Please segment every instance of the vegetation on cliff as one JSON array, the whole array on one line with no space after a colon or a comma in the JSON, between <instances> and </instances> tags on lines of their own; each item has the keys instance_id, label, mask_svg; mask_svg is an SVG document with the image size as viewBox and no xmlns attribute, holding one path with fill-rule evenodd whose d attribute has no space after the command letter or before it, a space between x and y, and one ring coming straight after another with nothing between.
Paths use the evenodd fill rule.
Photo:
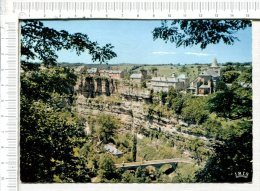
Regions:
<instances>
[{"instance_id":1,"label":"vegetation on cliff","mask_svg":"<svg viewBox=\"0 0 260 191\"><path fill-rule=\"evenodd\" d=\"M223 67L221 83L211 95L198 97L172 89L167 93L154 93L150 103L140 104L145 111L142 117L143 125L148 122L160 124L160 128L136 128L134 123L135 115L132 110L128 114L132 119L132 128L127 128L125 121L111 111L107 114L100 106L98 115L91 115L85 116L78 112L75 107L77 95L74 89L78 79L71 67L55 66L57 62L56 51L62 49L74 49L79 54L85 51L89 52L93 59L103 62L116 56L109 44L101 47L95 42L90 41L87 35L77 33L72 35L64 31L56 31L43 26L40 21L25 21L22 25L22 44L21 48L22 56L21 90L20 101L21 105L20 138L21 149L20 168L22 182L120 182L129 183L136 182L140 183L157 182L251 182L252 176L252 70L250 65L233 64ZM128 162L171 158L179 158L192 159L194 164L165 165L157 169L151 166L144 168L139 167L135 169L125 170L117 168L116 164L123 164ZM118 95L111 96L109 92L107 99L97 97L84 100L90 104L122 106L125 101ZM232 44L235 38L229 36L200 42L191 40L181 42L177 39L172 39L178 45L200 44L203 49L209 44L225 40L227 44ZM229 21L228 23L236 29L243 28L251 25L247 22L239 22ZM162 124L163 118L176 120L176 124L169 127L167 123ZM161 36L161 28L155 37L167 40L172 36ZM181 68L183 73L187 70L199 72L199 68L191 69L186 66ZM243 178L237 178L236 173L245 172L249 175ZM29 63L33 60L39 60L44 66ZM182 22L184 28L190 29L187 22ZM112 150L104 149L107 144ZM154 73L160 70L152 68ZM41 40L33 41L37 38ZM137 99L133 101L139 103Z\"/></svg>"}]
</instances>

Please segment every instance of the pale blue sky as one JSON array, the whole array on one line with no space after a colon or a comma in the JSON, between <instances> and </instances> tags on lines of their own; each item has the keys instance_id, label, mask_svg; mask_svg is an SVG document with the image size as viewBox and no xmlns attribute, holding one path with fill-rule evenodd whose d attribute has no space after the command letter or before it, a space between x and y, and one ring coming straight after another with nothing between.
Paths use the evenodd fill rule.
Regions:
<instances>
[{"instance_id":1,"label":"pale blue sky","mask_svg":"<svg viewBox=\"0 0 260 191\"><path fill-rule=\"evenodd\" d=\"M222 43L214 45L209 45L206 49L202 50L198 46L188 47L182 47L176 48L174 44L165 42L161 40L153 40L152 32L154 28L160 26L161 21L157 20L149 21L127 20L72 20L66 21L44 21L44 25L58 30L66 30L71 33L79 32L87 34L91 41L96 41L101 45L105 45L106 43L110 43L115 47L114 50L117 54L117 57L109 61L110 64L127 63L150 64L159 64L178 63L182 64L199 63L210 63L215 56L219 63L231 61L232 62L251 62L252 58L252 41L251 28L239 31L235 34L241 41L236 41L233 46ZM92 63L91 58L87 53L78 56L73 52L64 50L58 53L59 57L57 61L74 63L78 62L85 63Z\"/></svg>"}]
</instances>

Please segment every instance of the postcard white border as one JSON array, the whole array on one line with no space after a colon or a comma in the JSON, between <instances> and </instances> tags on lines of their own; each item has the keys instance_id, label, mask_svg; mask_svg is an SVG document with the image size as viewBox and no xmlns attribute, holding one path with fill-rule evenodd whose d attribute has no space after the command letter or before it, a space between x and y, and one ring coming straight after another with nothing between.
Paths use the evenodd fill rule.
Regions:
<instances>
[{"instance_id":1,"label":"postcard white border","mask_svg":"<svg viewBox=\"0 0 260 191\"><path fill-rule=\"evenodd\" d=\"M156 184L106 184L107 183L99 184L88 183L84 184L23 184L19 183L19 190L24 191L36 190L39 191L72 191L70 190L83 191L89 190L98 191L113 191L117 190L132 191L154 190L158 191L165 190L193 190L197 191L210 190L224 190L236 191L259 190L260 188L260 140L259 142L260 134L260 83L260 21L253 20L252 25L252 54L253 76L253 138L253 171L254 169L253 178L253 182L244 184L227 184L229 183L207 184L196 183L170 184L171 183L163 184L160 183ZM7 1L6 3L8 4L13 1ZM200 19L202 18L194 17L194 19Z\"/></svg>"}]
</instances>

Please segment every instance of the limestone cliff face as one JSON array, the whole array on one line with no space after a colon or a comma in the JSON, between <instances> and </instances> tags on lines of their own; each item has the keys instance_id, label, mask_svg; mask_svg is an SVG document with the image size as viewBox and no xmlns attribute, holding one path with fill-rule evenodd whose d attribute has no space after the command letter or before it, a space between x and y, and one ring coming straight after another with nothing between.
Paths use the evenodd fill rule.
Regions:
<instances>
[{"instance_id":1,"label":"limestone cliff face","mask_svg":"<svg viewBox=\"0 0 260 191\"><path fill-rule=\"evenodd\" d=\"M76 102L75 106L78 113L86 117L91 116L97 116L101 114L108 114L114 116L119 119L122 123L125 130L130 130L136 129L139 131L143 129L148 130L156 130L165 132L169 136L176 138L176 143L179 141L180 145L184 142L188 140L195 139L199 139L203 141L206 145L210 145L210 140L205 137L201 136L197 136L189 133L186 127L183 127L181 131L179 127L182 125L182 122L177 119L173 117L158 117L157 115L149 116L148 113L148 106L150 106L146 102L131 98L126 97L122 96L128 92L135 92L136 94L139 92L128 86L121 81L119 82L115 80L109 78L93 77L84 75L80 75L77 82L75 87L76 97ZM88 122L86 122L86 129L88 129Z\"/></svg>"},{"instance_id":2,"label":"limestone cliff face","mask_svg":"<svg viewBox=\"0 0 260 191\"><path fill-rule=\"evenodd\" d=\"M84 116L93 115L99 115L100 113L104 113L108 114L113 115L121 120L126 126L126 127L131 128L133 127L138 129L145 128L155 128L157 129L162 127L171 126L175 126L177 123L176 119L172 118L171 119L163 118L158 119L155 115L153 120L149 120L147 116L148 114L145 108L145 103L140 102L136 101L131 101L125 100L121 103L113 103L115 104L97 102L96 100L92 99L86 99L83 95L78 96L78 97L76 105L77 105L77 111L81 114L86 115Z\"/></svg>"},{"instance_id":3,"label":"limestone cliff face","mask_svg":"<svg viewBox=\"0 0 260 191\"><path fill-rule=\"evenodd\" d=\"M117 85L115 80L108 78L94 77L83 75L81 75L78 79L75 89L76 93L82 95L87 98L93 98L99 95L105 94L103 95L109 96L117 91Z\"/></svg>"},{"instance_id":4,"label":"limestone cliff face","mask_svg":"<svg viewBox=\"0 0 260 191\"><path fill-rule=\"evenodd\" d=\"M137 101L132 101L124 100L120 102L115 103L101 102L96 99L87 98L82 95L78 95L76 104L77 108L77 112L84 116L97 116L101 114L101 113L106 114L112 115L117 118L123 123L126 130L131 130L135 129L139 130L143 129L150 130L152 129L164 132L170 136L176 137L176 141L180 142L184 142L191 139L199 139L205 142L206 146L210 144L210 140L205 137L192 135L185 131L180 131L178 128L182 122L173 117L169 118L154 116L153 115L152 119L148 117L148 113L146 108L147 106L145 103Z\"/></svg>"}]
</instances>

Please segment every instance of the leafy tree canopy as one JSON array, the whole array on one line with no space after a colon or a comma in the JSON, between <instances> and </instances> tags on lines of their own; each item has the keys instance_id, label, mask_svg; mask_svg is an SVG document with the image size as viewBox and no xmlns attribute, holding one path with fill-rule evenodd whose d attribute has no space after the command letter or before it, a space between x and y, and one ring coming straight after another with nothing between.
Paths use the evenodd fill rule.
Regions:
<instances>
[{"instance_id":1,"label":"leafy tree canopy","mask_svg":"<svg viewBox=\"0 0 260 191\"><path fill-rule=\"evenodd\" d=\"M93 61L99 61L100 63L104 63L109 60L117 56L115 52L111 49L115 48L111 44L107 44L102 47L96 42L91 41L87 34L77 33L71 34L64 30L58 31L54 29L45 26L41 21L35 20L24 20L21 25L21 46L22 64L34 60L38 60L45 65L56 65L58 56L56 52L63 49L68 50L75 50L78 56L83 53L87 53L91 55Z\"/></svg>"},{"instance_id":2,"label":"leafy tree canopy","mask_svg":"<svg viewBox=\"0 0 260 191\"><path fill-rule=\"evenodd\" d=\"M115 131L119 126L119 121L115 118L110 115L100 114L97 119L96 130L97 135L100 141L103 141L103 143L107 143L111 141L115 133Z\"/></svg>"},{"instance_id":3,"label":"leafy tree canopy","mask_svg":"<svg viewBox=\"0 0 260 191\"><path fill-rule=\"evenodd\" d=\"M222 41L226 44L231 45L238 39L234 34L239 30L244 29L247 27L251 27L251 22L248 20L173 20L170 24L166 21L162 21L161 26L157 27L152 31L154 40L161 39L167 42L175 43L177 48L178 47L182 46L186 47L195 45L199 45L201 49L205 49L209 44L216 44Z\"/></svg>"},{"instance_id":4,"label":"leafy tree canopy","mask_svg":"<svg viewBox=\"0 0 260 191\"><path fill-rule=\"evenodd\" d=\"M20 130L21 158L21 180L24 182L90 182L88 169L86 167L86 159L78 152L85 143L87 138L83 130L84 126L84 120L75 113L71 111L71 101L73 101L73 88L76 78L71 69L66 69L58 67L54 67L43 70L26 72L21 74L21 113Z\"/></svg>"},{"instance_id":5,"label":"leafy tree canopy","mask_svg":"<svg viewBox=\"0 0 260 191\"><path fill-rule=\"evenodd\" d=\"M216 143L213 148L214 152L214 155L210 157L205 166L203 170L199 171L196 176L199 182L241 182L248 182L252 181L252 170L253 172L252 165L252 123L246 121L239 124L239 128L244 130L242 131L244 132L232 135L226 139L223 143ZM240 178L235 175L238 173L247 173L247 176Z\"/></svg>"},{"instance_id":6,"label":"leafy tree canopy","mask_svg":"<svg viewBox=\"0 0 260 191\"><path fill-rule=\"evenodd\" d=\"M100 159L98 163L99 164L99 168L98 175L99 175L101 179L107 179L109 180L116 177L116 169L115 164L113 160L109 154L104 154L104 155L100 157Z\"/></svg>"}]
</instances>

